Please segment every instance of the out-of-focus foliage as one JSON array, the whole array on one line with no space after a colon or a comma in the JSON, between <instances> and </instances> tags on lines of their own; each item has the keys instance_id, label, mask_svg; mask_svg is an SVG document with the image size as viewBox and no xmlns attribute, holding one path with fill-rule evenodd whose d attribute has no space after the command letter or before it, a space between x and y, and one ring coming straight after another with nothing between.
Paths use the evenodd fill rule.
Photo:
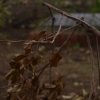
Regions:
<instances>
[{"instance_id":1,"label":"out-of-focus foliage","mask_svg":"<svg viewBox=\"0 0 100 100\"><path fill-rule=\"evenodd\" d=\"M96 0L96 1L93 6L91 11L94 12L92 13L100 12L100 0Z\"/></svg>"},{"instance_id":2,"label":"out-of-focus foliage","mask_svg":"<svg viewBox=\"0 0 100 100\"><path fill-rule=\"evenodd\" d=\"M8 4L4 2L3 1L0 5L0 26L4 26L7 21L8 17L9 19L10 12L7 6Z\"/></svg>"},{"instance_id":3,"label":"out-of-focus foliage","mask_svg":"<svg viewBox=\"0 0 100 100\"><path fill-rule=\"evenodd\" d=\"M40 19L44 17L46 17L50 14L49 13L48 9L44 9L45 7L41 5L42 2L46 2L51 4L67 12L72 12L70 13L75 12L73 13L78 12L85 12L83 13L87 12L92 13L100 12L100 0L87 0L89 1L85 0L74 0L76 1L70 0L1 0L0 3L0 26L3 26L7 23L5 22L10 22L10 24L13 24L15 26L19 26L26 23L26 24L29 23L27 24L33 23L36 21L34 20ZM43 10L44 13L40 12Z\"/></svg>"}]
</instances>

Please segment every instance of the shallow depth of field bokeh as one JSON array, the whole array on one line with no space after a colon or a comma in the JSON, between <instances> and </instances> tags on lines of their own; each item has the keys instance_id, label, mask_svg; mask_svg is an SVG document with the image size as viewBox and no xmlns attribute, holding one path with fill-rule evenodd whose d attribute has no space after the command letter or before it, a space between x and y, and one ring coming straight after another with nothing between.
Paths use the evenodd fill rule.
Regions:
<instances>
[{"instance_id":1,"label":"shallow depth of field bokeh","mask_svg":"<svg viewBox=\"0 0 100 100\"><path fill-rule=\"evenodd\" d=\"M1 0L0 3L0 40L28 40L33 39L37 28L43 20L50 16L48 9L41 4L44 1L53 5L59 8L60 9L65 11L69 13L90 13L94 14L96 13L100 13L100 1L98 0L75 0L75 2L72 0L23 0ZM52 68L52 77L55 76L55 77L60 73L64 78L63 77L65 84L65 88L62 94L65 100L70 100L73 96L77 99L74 100L83 100L78 98L80 98L84 95L88 94L90 90L91 82L91 62L90 51L87 44L86 43L86 38L84 39L83 40L82 36L84 33L84 29L78 29L75 36L80 33L82 40L80 43L79 39L73 36L73 37L66 47L65 47L61 53L62 57L63 57L61 61L59 63L58 67ZM6 96L6 87L8 83L7 82L5 78L5 76L8 72L10 69L9 63L15 55L16 56L23 52L24 45L23 43L25 42L14 43L8 42L4 42L0 41L0 99L5 100ZM100 89L99 84L99 83L97 63L97 56L96 47L94 41L91 37L91 41L93 46L95 65L95 79L96 89L99 94ZM43 45L44 46L40 46L40 52L41 50L43 56L47 59L50 57L51 47L48 46L47 48ZM45 29L49 32L51 28L48 26L44 25L39 28L38 32L39 32ZM58 51L60 44L61 46L61 41L63 41L63 35L61 39L62 40L58 40L56 48ZM48 68L45 72L44 78L49 78L49 70ZM99 31L100 27L100 26L95 26ZM56 30L58 29L57 25L54 29ZM67 27L68 26L64 26L63 28ZM66 37L66 32L64 34ZM69 30L68 34L70 34ZM56 14L55 11L54 14Z\"/></svg>"}]
</instances>

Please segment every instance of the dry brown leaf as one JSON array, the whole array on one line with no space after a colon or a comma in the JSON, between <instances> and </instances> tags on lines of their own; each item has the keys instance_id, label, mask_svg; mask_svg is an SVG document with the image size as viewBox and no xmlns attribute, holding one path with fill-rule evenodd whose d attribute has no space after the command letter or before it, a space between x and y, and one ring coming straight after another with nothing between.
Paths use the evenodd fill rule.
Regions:
<instances>
[{"instance_id":1,"label":"dry brown leaf","mask_svg":"<svg viewBox=\"0 0 100 100\"><path fill-rule=\"evenodd\" d=\"M62 56L58 53L54 53L50 59L49 62L50 60L50 66L53 67L57 67L58 63L62 58Z\"/></svg>"},{"instance_id":2,"label":"dry brown leaf","mask_svg":"<svg viewBox=\"0 0 100 100\"><path fill-rule=\"evenodd\" d=\"M18 55L18 56L13 58L13 60L17 62L26 57L26 55L20 54L22 55Z\"/></svg>"},{"instance_id":3,"label":"dry brown leaf","mask_svg":"<svg viewBox=\"0 0 100 100\"><path fill-rule=\"evenodd\" d=\"M12 75L12 74L16 72L16 69L11 69L9 73L5 76L8 81Z\"/></svg>"},{"instance_id":4,"label":"dry brown leaf","mask_svg":"<svg viewBox=\"0 0 100 100\"><path fill-rule=\"evenodd\" d=\"M36 39L37 42L42 36L46 34L46 31L41 31L43 32L40 32Z\"/></svg>"}]
</instances>

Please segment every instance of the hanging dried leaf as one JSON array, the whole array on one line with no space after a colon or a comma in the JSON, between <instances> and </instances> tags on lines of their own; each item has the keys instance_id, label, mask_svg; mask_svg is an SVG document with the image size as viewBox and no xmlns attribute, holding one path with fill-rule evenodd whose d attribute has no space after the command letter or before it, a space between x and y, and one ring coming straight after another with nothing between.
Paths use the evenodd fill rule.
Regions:
<instances>
[{"instance_id":1,"label":"hanging dried leaf","mask_svg":"<svg viewBox=\"0 0 100 100\"><path fill-rule=\"evenodd\" d=\"M34 66L38 64L38 58L36 58L32 57L31 62L32 66Z\"/></svg>"},{"instance_id":2,"label":"hanging dried leaf","mask_svg":"<svg viewBox=\"0 0 100 100\"><path fill-rule=\"evenodd\" d=\"M55 89L56 87L56 85L54 84L46 84L44 85L46 89Z\"/></svg>"},{"instance_id":3,"label":"hanging dried leaf","mask_svg":"<svg viewBox=\"0 0 100 100\"><path fill-rule=\"evenodd\" d=\"M11 75L9 82L10 81L11 84L13 84L17 83L21 81L20 78L20 71L18 70L17 69L13 75L12 73L12 77Z\"/></svg>"},{"instance_id":4,"label":"hanging dried leaf","mask_svg":"<svg viewBox=\"0 0 100 100\"><path fill-rule=\"evenodd\" d=\"M10 87L7 91L7 93L11 93L16 92L19 90L20 86L18 85L14 85L14 87Z\"/></svg>"},{"instance_id":5,"label":"hanging dried leaf","mask_svg":"<svg viewBox=\"0 0 100 100\"><path fill-rule=\"evenodd\" d=\"M41 31L43 32L40 32L36 39L37 42L42 36L46 34L46 31Z\"/></svg>"},{"instance_id":6,"label":"hanging dried leaf","mask_svg":"<svg viewBox=\"0 0 100 100\"><path fill-rule=\"evenodd\" d=\"M36 97L36 95L38 88L36 83L38 82L35 80L33 81L36 82L33 86L32 81L31 79L30 79L25 82L27 83L25 83L19 88L18 87L17 94L16 95L18 99L19 100L20 97L20 100L29 100L33 99L34 100L34 97ZM19 89L20 91L18 92ZM34 79L35 79L35 78L34 77ZM15 99L14 98L14 100L15 100ZM35 98L35 100L36 100L36 99Z\"/></svg>"},{"instance_id":7,"label":"hanging dried leaf","mask_svg":"<svg viewBox=\"0 0 100 100\"><path fill-rule=\"evenodd\" d=\"M35 57L37 58L33 57L31 59L31 64L33 67L39 63L41 62L42 56L38 55L40 56Z\"/></svg>"},{"instance_id":8,"label":"hanging dried leaf","mask_svg":"<svg viewBox=\"0 0 100 100\"><path fill-rule=\"evenodd\" d=\"M16 97L16 93L12 93L14 94L11 94L11 99L9 100L18 100L17 95Z\"/></svg>"},{"instance_id":9,"label":"hanging dried leaf","mask_svg":"<svg viewBox=\"0 0 100 100\"><path fill-rule=\"evenodd\" d=\"M57 96L58 96L56 91L51 91L50 95L48 96L48 100L57 100Z\"/></svg>"},{"instance_id":10,"label":"hanging dried leaf","mask_svg":"<svg viewBox=\"0 0 100 100\"><path fill-rule=\"evenodd\" d=\"M5 76L8 81L12 75L16 72L16 69L11 69L9 73Z\"/></svg>"},{"instance_id":11,"label":"hanging dried leaf","mask_svg":"<svg viewBox=\"0 0 100 100\"><path fill-rule=\"evenodd\" d=\"M12 70L13 69L20 69L21 65L20 62L17 62L13 61L9 63Z\"/></svg>"},{"instance_id":12,"label":"hanging dried leaf","mask_svg":"<svg viewBox=\"0 0 100 100\"><path fill-rule=\"evenodd\" d=\"M13 60L17 62L21 60L27 56L25 55L21 55L23 54L19 55L18 56L13 58Z\"/></svg>"},{"instance_id":13,"label":"hanging dried leaf","mask_svg":"<svg viewBox=\"0 0 100 100\"><path fill-rule=\"evenodd\" d=\"M37 83L38 85L38 77L36 76L35 75L31 81L31 82L34 87Z\"/></svg>"},{"instance_id":14,"label":"hanging dried leaf","mask_svg":"<svg viewBox=\"0 0 100 100\"><path fill-rule=\"evenodd\" d=\"M10 67L13 68L16 63L15 61L10 61L12 62L9 62Z\"/></svg>"},{"instance_id":15,"label":"hanging dried leaf","mask_svg":"<svg viewBox=\"0 0 100 100\"><path fill-rule=\"evenodd\" d=\"M61 95L62 90L63 90L65 85L63 81L63 76L59 75L60 76L56 79L58 80L53 80L51 84L56 85L56 91L58 95Z\"/></svg>"},{"instance_id":16,"label":"hanging dried leaf","mask_svg":"<svg viewBox=\"0 0 100 100\"><path fill-rule=\"evenodd\" d=\"M30 52L31 54L31 49L25 49L25 55L29 54Z\"/></svg>"},{"instance_id":17,"label":"hanging dried leaf","mask_svg":"<svg viewBox=\"0 0 100 100\"><path fill-rule=\"evenodd\" d=\"M34 69L30 63L28 66L29 71L33 72L34 70Z\"/></svg>"},{"instance_id":18,"label":"hanging dried leaf","mask_svg":"<svg viewBox=\"0 0 100 100\"><path fill-rule=\"evenodd\" d=\"M50 66L53 67L57 67L58 63L62 58L62 56L58 53L54 53L50 59L49 62L50 60Z\"/></svg>"}]
</instances>

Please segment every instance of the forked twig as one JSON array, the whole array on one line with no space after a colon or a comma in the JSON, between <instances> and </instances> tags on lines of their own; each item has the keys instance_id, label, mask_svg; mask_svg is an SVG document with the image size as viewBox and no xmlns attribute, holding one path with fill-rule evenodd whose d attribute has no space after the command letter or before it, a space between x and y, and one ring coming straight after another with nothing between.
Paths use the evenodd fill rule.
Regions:
<instances>
[{"instance_id":1,"label":"forked twig","mask_svg":"<svg viewBox=\"0 0 100 100\"><path fill-rule=\"evenodd\" d=\"M71 27L61 30L59 34L64 33L64 32L74 28L77 26L81 25L82 24L78 24L76 25L75 25ZM52 33L47 36L47 39L50 39L54 37L57 32L57 31L53 33ZM44 40L44 39L43 38L43 40Z\"/></svg>"}]
</instances>

